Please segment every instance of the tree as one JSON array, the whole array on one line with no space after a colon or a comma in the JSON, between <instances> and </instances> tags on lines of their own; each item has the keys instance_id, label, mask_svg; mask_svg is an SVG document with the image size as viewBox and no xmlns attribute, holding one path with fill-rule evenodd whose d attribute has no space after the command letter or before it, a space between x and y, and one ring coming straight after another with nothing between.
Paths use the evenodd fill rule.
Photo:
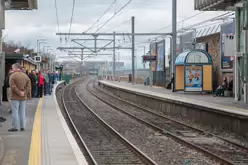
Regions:
<instances>
[{"instance_id":1,"label":"tree","mask_svg":"<svg viewBox=\"0 0 248 165\"><path fill-rule=\"evenodd\" d=\"M31 55L34 51L33 49L29 49L30 43L29 43L24 46L22 44L20 41L16 43L12 40L9 40L11 41L5 42L3 44L3 52L8 53L14 53L15 50L20 49L20 54L27 54Z\"/></svg>"}]
</instances>

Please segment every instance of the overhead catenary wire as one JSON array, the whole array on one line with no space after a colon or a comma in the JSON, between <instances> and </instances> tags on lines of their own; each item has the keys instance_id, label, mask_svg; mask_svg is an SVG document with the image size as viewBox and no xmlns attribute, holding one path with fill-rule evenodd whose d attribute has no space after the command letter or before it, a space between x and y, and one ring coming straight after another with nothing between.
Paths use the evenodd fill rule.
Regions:
<instances>
[{"instance_id":1,"label":"overhead catenary wire","mask_svg":"<svg viewBox=\"0 0 248 165\"><path fill-rule=\"evenodd\" d=\"M204 13L205 11L198 13L188 17L182 20L177 22L178 23L176 24L181 23L185 21L193 18ZM164 27L163 27L159 29L158 29L151 32L156 32L170 27L173 25L169 25Z\"/></svg>"},{"instance_id":2,"label":"overhead catenary wire","mask_svg":"<svg viewBox=\"0 0 248 165\"><path fill-rule=\"evenodd\" d=\"M192 25L190 25L181 29L178 29L177 32L179 32L186 29L186 30L189 29L189 30L191 29L198 28L202 28L217 24L221 24L220 20L218 20L218 18L220 19L224 17L232 16L234 14L231 12L227 12L227 13L219 15L215 17L199 22ZM150 43L150 41L138 41L134 43L138 44L143 44ZM164 36L160 36L156 37L150 40L153 41L161 37L162 37ZM125 42L127 43L123 43L122 46L127 46L125 45L132 43L130 42ZM215 22L216 21L218 22ZM210 22L212 23L209 23ZM206 24L207 23L209 24Z\"/></svg>"},{"instance_id":3,"label":"overhead catenary wire","mask_svg":"<svg viewBox=\"0 0 248 165\"><path fill-rule=\"evenodd\" d=\"M112 17L111 17L99 27L96 31L97 32L101 29L108 23L119 13L127 6L133 1L131 0L129 0L126 4L121 7L117 12L116 11Z\"/></svg>"},{"instance_id":4,"label":"overhead catenary wire","mask_svg":"<svg viewBox=\"0 0 248 165\"><path fill-rule=\"evenodd\" d=\"M69 34L71 33L71 29L74 15L75 5L75 0L73 0L72 10L70 22L69 30ZM70 36L70 35L68 35L68 39L67 42L69 40Z\"/></svg>"},{"instance_id":5,"label":"overhead catenary wire","mask_svg":"<svg viewBox=\"0 0 248 165\"><path fill-rule=\"evenodd\" d=\"M116 12L111 16L113 17L111 17L97 29L96 32L97 32L101 29L107 24L119 13L127 6L133 1L131 0L130 0Z\"/></svg>"},{"instance_id":6,"label":"overhead catenary wire","mask_svg":"<svg viewBox=\"0 0 248 165\"><path fill-rule=\"evenodd\" d=\"M93 25L82 33L86 33L95 27L95 26L102 18L112 7L116 2L118 0L114 0L110 5L104 12L97 20L96 22L92 24Z\"/></svg>"}]
</instances>

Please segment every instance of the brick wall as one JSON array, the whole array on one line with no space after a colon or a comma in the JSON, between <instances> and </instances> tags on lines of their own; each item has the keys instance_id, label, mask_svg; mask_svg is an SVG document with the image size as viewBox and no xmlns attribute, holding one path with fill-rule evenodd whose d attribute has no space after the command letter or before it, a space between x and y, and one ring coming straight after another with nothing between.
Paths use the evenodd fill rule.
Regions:
<instances>
[{"instance_id":1,"label":"brick wall","mask_svg":"<svg viewBox=\"0 0 248 165\"><path fill-rule=\"evenodd\" d=\"M214 78L216 78L213 83L214 83L214 86L216 86L221 83L222 78L220 70L220 43L220 33L216 33L211 35L199 38L197 38L197 43L199 43L203 42L207 43L208 47L208 53L212 56L213 64Z\"/></svg>"}]
</instances>

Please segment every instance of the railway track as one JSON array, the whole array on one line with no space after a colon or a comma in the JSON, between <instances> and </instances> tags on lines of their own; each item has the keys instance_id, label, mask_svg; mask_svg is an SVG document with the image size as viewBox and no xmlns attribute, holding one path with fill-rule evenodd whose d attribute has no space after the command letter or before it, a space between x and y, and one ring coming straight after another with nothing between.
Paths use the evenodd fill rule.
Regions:
<instances>
[{"instance_id":1,"label":"railway track","mask_svg":"<svg viewBox=\"0 0 248 165\"><path fill-rule=\"evenodd\" d=\"M213 158L218 161L222 164L235 165L248 165L248 148L237 143L233 142L221 137L199 129L185 124L172 118L155 113L150 110L128 102L119 98L117 98L99 89L94 87L95 82L91 81L87 86L87 90L93 95L102 101L115 109L124 113L154 129L161 132L163 134L170 136L176 140L181 142Z\"/></svg>"},{"instance_id":2,"label":"railway track","mask_svg":"<svg viewBox=\"0 0 248 165\"><path fill-rule=\"evenodd\" d=\"M73 128L76 131L82 145L87 153L90 160L89 164L100 165L116 164L120 165L122 164L141 165L156 165L156 163L134 146L104 121L80 99L75 89L76 89L77 84L81 82L79 81L66 87L63 92L62 97L63 104L66 112Z\"/></svg>"}]
</instances>

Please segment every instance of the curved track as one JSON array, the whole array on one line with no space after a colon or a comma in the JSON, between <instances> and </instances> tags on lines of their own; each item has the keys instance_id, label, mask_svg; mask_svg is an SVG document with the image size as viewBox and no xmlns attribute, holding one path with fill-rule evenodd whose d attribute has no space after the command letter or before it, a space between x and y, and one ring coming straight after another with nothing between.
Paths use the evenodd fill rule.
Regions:
<instances>
[{"instance_id":1,"label":"curved track","mask_svg":"<svg viewBox=\"0 0 248 165\"><path fill-rule=\"evenodd\" d=\"M76 89L77 84L82 81L78 81L70 85L65 88L62 95L62 99L66 113L69 118L74 130L76 131L81 143L82 143L90 158L89 164L99 165L118 164L131 164L133 165L138 164L156 165L156 163L149 158L129 142L105 122L84 103L79 97L75 89Z\"/></svg>"},{"instance_id":2,"label":"curved track","mask_svg":"<svg viewBox=\"0 0 248 165\"><path fill-rule=\"evenodd\" d=\"M115 109L120 111L130 116L154 129L159 131L164 134L169 135L175 139L207 155L212 157L218 161L223 164L238 165L243 165L248 164L248 148L246 147L218 136L190 126L166 116L155 113L148 109L139 106L116 97L101 90L94 86L96 84L92 82L88 84L87 90L93 95L102 101Z\"/></svg>"}]
</instances>

